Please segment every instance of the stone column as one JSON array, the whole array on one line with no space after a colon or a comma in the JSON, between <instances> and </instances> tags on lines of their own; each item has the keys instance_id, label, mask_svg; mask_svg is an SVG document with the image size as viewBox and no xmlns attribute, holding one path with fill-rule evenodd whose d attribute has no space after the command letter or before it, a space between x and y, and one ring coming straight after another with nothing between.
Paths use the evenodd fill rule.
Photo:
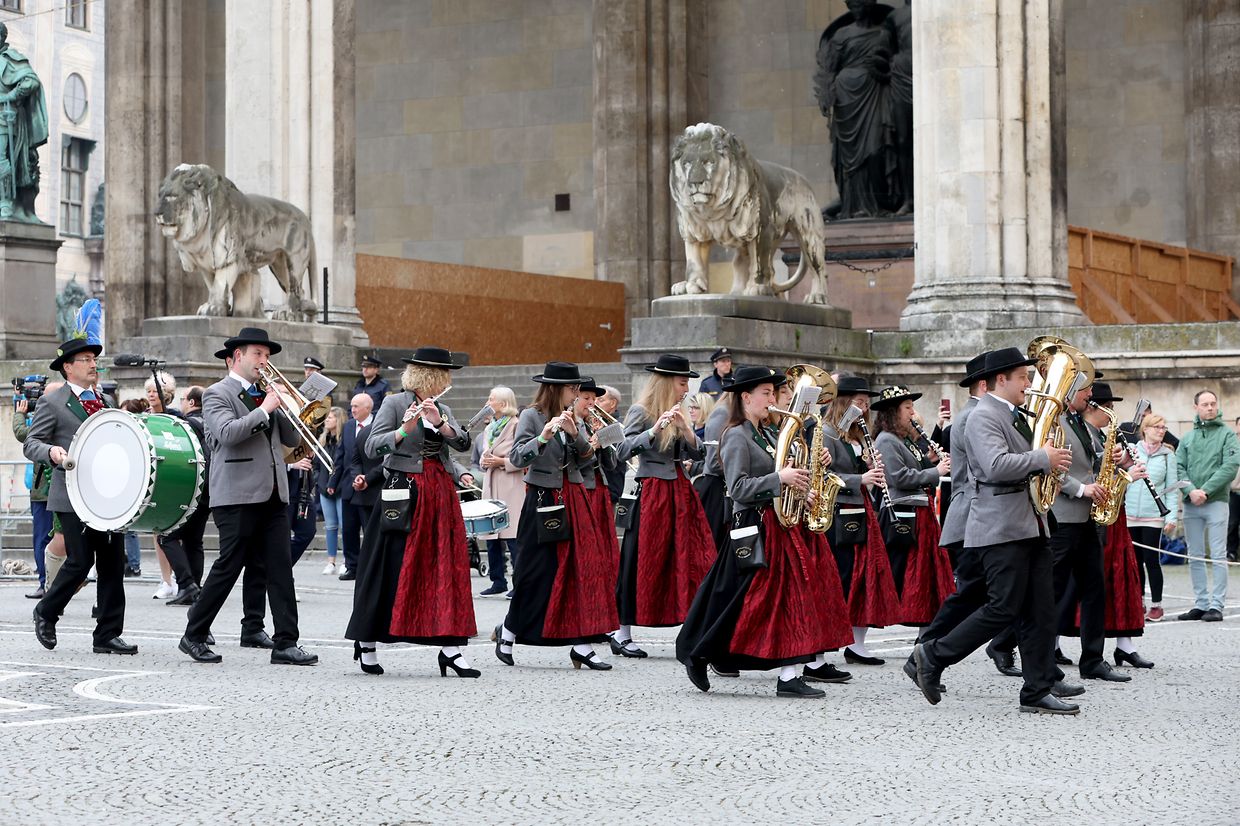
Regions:
<instances>
[{"instance_id":1,"label":"stone column","mask_svg":"<svg viewBox=\"0 0 1240 826\"><path fill-rule=\"evenodd\" d=\"M1186 0L1185 5L1186 176L1187 180L1186 224L1187 246L1240 258L1240 86L1236 78L1236 66L1240 64L1240 3ZM1240 269L1233 268L1233 296L1240 298Z\"/></svg>"},{"instance_id":2,"label":"stone column","mask_svg":"<svg viewBox=\"0 0 1240 826\"><path fill-rule=\"evenodd\" d=\"M283 199L306 211L311 220L318 261L313 283L316 294L321 288L323 266L329 269L329 321L352 327L357 346L369 345L355 305L354 193L353 48L355 6L353 0L287 0L258 4L247 0L226 0L229 37L226 50L225 100L228 120L225 126L226 174L242 191ZM282 295L273 278L263 278L263 298L270 306L282 303Z\"/></svg>"},{"instance_id":3,"label":"stone column","mask_svg":"<svg viewBox=\"0 0 1240 826\"><path fill-rule=\"evenodd\" d=\"M1063 58L1062 0L959 0L953 3L917 3L913 5L915 107L916 277L900 326L909 331L964 331L990 328L1064 326L1087 323L1076 305L1067 277L1063 138L1065 110L1062 104Z\"/></svg>"}]
</instances>

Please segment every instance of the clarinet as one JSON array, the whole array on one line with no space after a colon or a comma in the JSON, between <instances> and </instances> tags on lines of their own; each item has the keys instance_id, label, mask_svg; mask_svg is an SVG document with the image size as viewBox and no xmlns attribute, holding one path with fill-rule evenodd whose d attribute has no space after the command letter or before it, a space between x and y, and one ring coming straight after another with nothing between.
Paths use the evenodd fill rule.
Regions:
<instances>
[{"instance_id":1,"label":"clarinet","mask_svg":"<svg viewBox=\"0 0 1240 826\"><path fill-rule=\"evenodd\" d=\"M306 471L298 471L301 475L301 486L299 492L297 515L298 519L306 519L310 517L313 502L314 484L314 473L313 469Z\"/></svg>"},{"instance_id":2,"label":"clarinet","mask_svg":"<svg viewBox=\"0 0 1240 826\"><path fill-rule=\"evenodd\" d=\"M1170 513L1170 509L1166 505L1152 483L1147 475L1143 480L1159 511L1159 515L1164 518ZM1117 428L1116 431L1121 443L1128 453L1128 454L1134 462L1141 462L1136 447L1128 438L1122 429Z\"/></svg>"},{"instance_id":3,"label":"clarinet","mask_svg":"<svg viewBox=\"0 0 1240 826\"><path fill-rule=\"evenodd\" d=\"M875 467L883 470L883 463L880 455L875 446L863 415L856 420L862 432L864 451L870 456ZM882 492L881 508L891 508L892 504L884 473L883 481L879 484Z\"/></svg>"}]
</instances>

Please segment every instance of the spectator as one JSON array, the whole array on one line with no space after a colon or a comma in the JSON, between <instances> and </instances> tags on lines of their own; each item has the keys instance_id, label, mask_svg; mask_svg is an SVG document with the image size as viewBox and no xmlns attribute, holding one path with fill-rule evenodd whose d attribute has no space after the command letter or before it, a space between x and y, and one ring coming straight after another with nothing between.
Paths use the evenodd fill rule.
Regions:
<instances>
[{"instance_id":1,"label":"spectator","mask_svg":"<svg viewBox=\"0 0 1240 826\"><path fill-rule=\"evenodd\" d=\"M1226 547L1227 551L1227 560L1232 561L1237 561L1240 544L1240 470L1231 484L1229 495L1229 518ZM1237 417L1233 425L1233 429L1240 437L1240 417Z\"/></svg>"},{"instance_id":2,"label":"spectator","mask_svg":"<svg viewBox=\"0 0 1240 826\"><path fill-rule=\"evenodd\" d=\"M328 472L327 467L316 459L315 464L321 507L325 525L327 552L327 564L320 574L327 575L336 575L344 572L343 562L337 569L336 561L338 553L339 531L342 521L342 509L343 505L342 492L331 487L330 480L332 474ZM320 437L320 442L327 454L334 457L347 419L346 415L342 408L332 406L325 420L323 433Z\"/></svg>"},{"instance_id":3,"label":"spectator","mask_svg":"<svg viewBox=\"0 0 1240 826\"><path fill-rule=\"evenodd\" d=\"M701 392L707 394L714 400L724 389L724 378L731 378L733 362L731 351L726 347L721 347L711 355L712 367L712 373L702 380L699 388Z\"/></svg>"},{"instance_id":4,"label":"spectator","mask_svg":"<svg viewBox=\"0 0 1240 826\"><path fill-rule=\"evenodd\" d=\"M1148 578L1151 602L1145 616L1147 622L1159 622L1165 617L1162 607L1163 575L1159 558L1162 534L1174 535L1180 502L1180 492L1177 488L1161 496L1169 512L1165 518L1159 515L1155 502L1144 484L1130 484L1127 490L1125 504L1127 526L1135 547L1143 593ZM1140 424L1136 448L1139 462L1145 466L1151 483L1156 491L1161 492L1175 485L1178 480L1178 467L1174 451L1163 440L1167 428L1164 416L1147 413Z\"/></svg>"},{"instance_id":5,"label":"spectator","mask_svg":"<svg viewBox=\"0 0 1240 826\"><path fill-rule=\"evenodd\" d=\"M372 403L371 413L377 413L380 408L384 398L390 391L390 386L385 380L379 377L379 372L383 362L373 355L366 355L362 361L362 376L353 389L352 396L354 397L360 393L370 396ZM351 415L356 415L352 410L351 404Z\"/></svg>"},{"instance_id":6,"label":"spectator","mask_svg":"<svg viewBox=\"0 0 1240 826\"><path fill-rule=\"evenodd\" d=\"M715 397L705 392L699 392L689 397L687 404L690 418L699 441L704 438L705 423L715 404Z\"/></svg>"},{"instance_id":7,"label":"spectator","mask_svg":"<svg viewBox=\"0 0 1240 826\"><path fill-rule=\"evenodd\" d=\"M158 371L144 383L144 389L148 413L173 415L181 418L180 410L170 406L175 398L176 386L175 380L168 372ZM173 569L160 541L156 541L155 545L161 574L161 583L153 595L153 599L169 599L178 595L179 591Z\"/></svg>"},{"instance_id":8,"label":"spectator","mask_svg":"<svg viewBox=\"0 0 1240 826\"><path fill-rule=\"evenodd\" d=\"M1177 452L1178 476L1190 483L1184 508L1184 530L1188 548L1190 576L1194 591L1195 607L1179 616L1181 620L1221 621L1227 586L1227 563L1225 557L1225 537L1227 522L1227 504L1230 486L1240 468L1240 437L1221 420L1217 395L1209 390L1201 390L1194 397L1195 418L1193 428L1180 442ZM1208 582L1205 558L1213 561L1213 584Z\"/></svg>"},{"instance_id":9,"label":"spectator","mask_svg":"<svg viewBox=\"0 0 1240 826\"><path fill-rule=\"evenodd\" d=\"M624 491L628 466L627 462L617 462L613 468L603 467L603 472L606 479L609 495L613 505L620 499ZM606 385L599 385L605 393L595 402L598 406L610 415L614 417L622 401L621 393L614 387Z\"/></svg>"},{"instance_id":10,"label":"spectator","mask_svg":"<svg viewBox=\"0 0 1240 826\"><path fill-rule=\"evenodd\" d=\"M367 523L372 507L378 500L383 478L382 459L370 457L366 452L365 446L373 421L371 397L366 392L358 392L351 401L352 420L346 423L333 459L334 469L329 482L329 487L342 495L341 543L344 557L343 569L338 578L344 581L355 581L362 531Z\"/></svg>"},{"instance_id":11,"label":"spectator","mask_svg":"<svg viewBox=\"0 0 1240 826\"><path fill-rule=\"evenodd\" d=\"M29 492L32 518L32 550L39 579L39 588L25 596L32 599L42 599L50 580L48 576L47 554L53 527L53 514L48 509L46 503L52 475L51 464L41 462L27 466L25 483ZM18 442L24 443L34 412L27 399L23 398L16 403L13 419L13 433ZM53 382L44 386L44 394L60 388L63 382ZM64 557L62 540L59 562L63 563ZM59 564L54 567L59 570Z\"/></svg>"},{"instance_id":12,"label":"spectator","mask_svg":"<svg viewBox=\"0 0 1240 826\"><path fill-rule=\"evenodd\" d=\"M518 416L515 393L509 388L500 386L492 389L487 402L496 413L496 419L484 429L485 447L479 460L483 475L483 498L504 501L508 508L509 526L498 533L487 537L488 571L492 583L480 595L493 595L507 592L505 552L506 546L512 558L515 582L517 528L524 501L525 488L522 469L515 466L508 458L514 442Z\"/></svg>"}]
</instances>

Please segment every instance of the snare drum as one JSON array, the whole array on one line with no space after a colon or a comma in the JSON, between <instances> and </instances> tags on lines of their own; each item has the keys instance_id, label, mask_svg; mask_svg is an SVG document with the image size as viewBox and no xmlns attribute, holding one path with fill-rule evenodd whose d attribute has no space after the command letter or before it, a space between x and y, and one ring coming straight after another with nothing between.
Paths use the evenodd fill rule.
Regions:
<instances>
[{"instance_id":1,"label":"snare drum","mask_svg":"<svg viewBox=\"0 0 1240 826\"><path fill-rule=\"evenodd\" d=\"M167 414L132 415L118 409L106 409L88 417L76 433L68 452L74 468L66 471L66 488L74 510L85 525L100 531L135 531L165 534L177 529L195 510L204 487L205 461L197 436L185 421Z\"/></svg>"},{"instance_id":2,"label":"snare drum","mask_svg":"<svg viewBox=\"0 0 1240 826\"><path fill-rule=\"evenodd\" d=\"M497 500L480 500L476 501L461 502L461 507L467 535L471 537L496 533L508 527L509 523L508 505L504 502Z\"/></svg>"}]
</instances>

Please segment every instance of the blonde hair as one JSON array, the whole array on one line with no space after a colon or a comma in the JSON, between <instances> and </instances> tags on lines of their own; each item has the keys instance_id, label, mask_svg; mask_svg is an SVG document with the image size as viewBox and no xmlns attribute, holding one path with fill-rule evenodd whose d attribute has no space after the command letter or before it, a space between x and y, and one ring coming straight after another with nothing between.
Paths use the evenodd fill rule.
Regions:
<instances>
[{"instance_id":1,"label":"blonde hair","mask_svg":"<svg viewBox=\"0 0 1240 826\"><path fill-rule=\"evenodd\" d=\"M700 426L704 426L706 420L713 410L716 403L715 399L706 393L700 392L690 396L688 403L690 407L697 407L700 412Z\"/></svg>"},{"instance_id":2,"label":"blonde hair","mask_svg":"<svg viewBox=\"0 0 1240 826\"><path fill-rule=\"evenodd\" d=\"M156 389L156 383L155 378L158 377L160 391L160 398L162 403L165 408L175 399L176 386L175 379L169 373L162 371L158 371L156 375L147 379L144 384L144 389L149 390Z\"/></svg>"},{"instance_id":3,"label":"blonde hair","mask_svg":"<svg viewBox=\"0 0 1240 826\"><path fill-rule=\"evenodd\" d=\"M448 386L450 382L448 369L431 367L411 364L407 365L401 379L402 388L406 391L415 392L422 399L439 394Z\"/></svg>"},{"instance_id":4,"label":"blonde hair","mask_svg":"<svg viewBox=\"0 0 1240 826\"><path fill-rule=\"evenodd\" d=\"M501 409L495 411L495 416L498 418L505 416L513 416L518 414L517 402L515 394L511 388L504 386L497 386L491 389L491 395L498 397L501 402Z\"/></svg>"},{"instance_id":5,"label":"blonde hair","mask_svg":"<svg viewBox=\"0 0 1240 826\"><path fill-rule=\"evenodd\" d=\"M347 417L343 408L336 406L332 406L327 415L335 417L336 425L332 434L338 442L341 439L345 422ZM321 445L325 445L329 434L326 425L326 417L324 423L324 429L319 439Z\"/></svg>"},{"instance_id":6,"label":"blonde hair","mask_svg":"<svg viewBox=\"0 0 1240 826\"><path fill-rule=\"evenodd\" d=\"M675 377L655 373L650 376L635 404L645 411L648 422L653 423L664 413L681 401L682 397L676 387ZM656 435L656 442L659 449L665 451L670 448L677 436L679 430L669 425Z\"/></svg>"},{"instance_id":7,"label":"blonde hair","mask_svg":"<svg viewBox=\"0 0 1240 826\"><path fill-rule=\"evenodd\" d=\"M1166 425L1166 420L1162 415L1151 413L1143 417L1139 430L1139 437L1144 439L1146 430L1157 425Z\"/></svg>"}]
</instances>

